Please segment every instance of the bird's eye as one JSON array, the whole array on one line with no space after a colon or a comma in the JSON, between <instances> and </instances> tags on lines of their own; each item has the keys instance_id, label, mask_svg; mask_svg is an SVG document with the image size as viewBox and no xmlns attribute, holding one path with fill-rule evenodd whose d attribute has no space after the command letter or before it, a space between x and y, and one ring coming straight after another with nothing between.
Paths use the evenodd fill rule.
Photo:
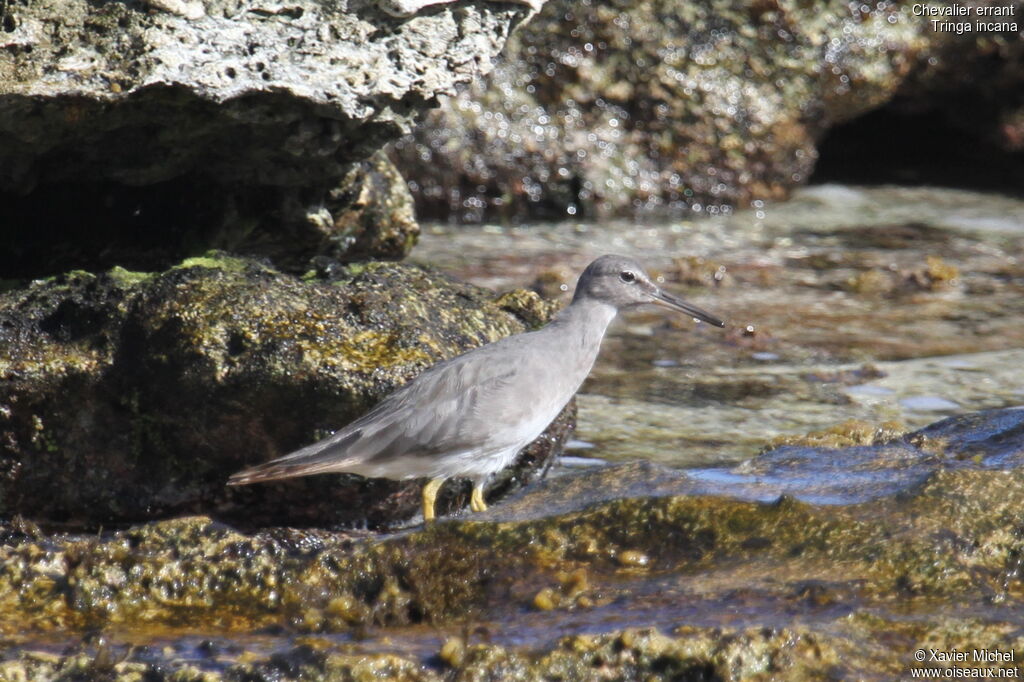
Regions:
<instances>
[{"instance_id":1,"label":"bird's eye","mask_svg":"<svg viewBox=\"0 0 1024 682\"><path fill-rule=\"evenodd\" d=\"M633 272L629 271L624 271L620 273L620 280L627 283L631 283L635 281L636 276Z\"/></svg>"}]
</instances>

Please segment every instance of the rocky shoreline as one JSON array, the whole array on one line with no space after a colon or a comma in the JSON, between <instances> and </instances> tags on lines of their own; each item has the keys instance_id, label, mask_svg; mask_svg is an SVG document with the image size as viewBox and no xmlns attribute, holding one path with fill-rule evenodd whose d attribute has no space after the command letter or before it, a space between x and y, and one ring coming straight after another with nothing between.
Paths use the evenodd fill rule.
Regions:
<instances>
[{"instance_id":1,"label":"rocky shoreline","mask_svg":"<svg viewBox=\"0 0 1024 682\"><path fill-rule=\"evenodd\" d=\"M371 671L413 679L516 676L537 680L562 669L566 679L589 679L597 667L617 679L700 670L726 680L766 674L884 678L914 665L909 657L916 648L1014 650L1018 645L1021 558L1024 548L1016 513L1024 501L1021 437L1024 408L956 417L906 436L848 448L787 445L758 457L771 467L801 473L807 460L828 460L839 469L874 470L902 484L878 497L863 483L864 501L841 505L805 503L788 493L769 502L750 501L742 489L713 488L690 474L646 464L619 465L549 480L484 513L385 538L279 528L243 534L203 517L162 521L93 537L43 534L28 524L6 526L0 582L3 636L104 632L108 648L125 659L106 663L121 679L173 669L176 679L227 679L276 671L285 679L329 679L340 671ZM118 632L188 635L275 632L279 652L247 662L241 643L232 654L187 667L147 646L122 644ZM331 637L371 628L373 641L416 624L448 633L434 659L358 651L359 642ZM38 656L28 647L0 667L9 675L42 667L61 674L103 665L104 652ZM558 636L564 615L596 628L591 635ZM630 624L650 617L653 608L658 622L686 622L659 632ZM791 625L764 627L771 613L785 614ZM528 641L509 646L517 627Z\"/></svg>"},{"instance_id":2,"label":"rocky shoreline","mask_svg":"<svg viewBox=\"0 0 1024 682\"><path fill-rule=\"evenodd\" d=\"M237 489L224 488L228 474L323 437L435 362L547 322L559 305L525 288L498 293L453 279L430 266L401 263L420 236L414 209L452 222L511 217L719 213L785 196L813 171L819 141L831 128L887 103L974 96L986 124L977 129L1007 160L1020 151L1020 101L992 97L1020 83L1020 41L938 36L908 22L908 2L875 5L699 2L693 5L453 2L406 11L371 1L168 0L0 2L0 680L297 680L886 679L911 673L915 650L1021 652L1024 541L1024 409L965 413L912 432L894 425L859 423L770 443L760 428L744 435L764 450L741 464L685 470L636 461L546 473L574 433L574 403L490 487L491 510L470 517L466 482L449 482L438 501L443 521L423 528L416 518L420 481L372 481L338 474ZM942 239L941 229L908 221L821 237L840 246L812 254L787 236L765 241L742 274L696 256L677 258L668 279L685 287L765 289L782 282L813 310L841 298L858 330L835 347L836 317L814 317L821 332L769 330L744 320L701 356L706 365L724 356L856 359L877 345L886 325L919 323L930 302L931 353L1014 347L1020 239L1001 250L979 238ZM786 389L769 376L692 384L694 400L736 402ZM850 403L835 387L882 375L868 366L833 377L787 379L824 400ZM645 370L676 366L700 338L676 340L676 360L640 358ZM888 357L907 357L922 342L907 334L886 340ZM490 71L508 41L512 50L487 91L472 83ZM781 297L768 313L783 324L798 307ZM533 287L557 295L564 283L556 272ZM879 299L897 312L864 322ZM948 260L969 257L979 272L963 272ZM485 244L467 258L501 258Z\"/></svg>"}]
</instances>

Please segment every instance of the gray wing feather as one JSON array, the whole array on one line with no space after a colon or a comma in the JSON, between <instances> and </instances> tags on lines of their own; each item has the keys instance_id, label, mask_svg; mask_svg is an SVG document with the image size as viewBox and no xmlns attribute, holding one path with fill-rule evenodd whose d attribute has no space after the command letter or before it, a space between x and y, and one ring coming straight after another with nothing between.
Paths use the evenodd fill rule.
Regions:
<instances>
[{"instance_id":1,"label":"gray wing feather","mask_svg":"<svg viewBox=\"0 0 1024 682\"><path fill-rule=\"evenodd\" d=\"M515 373L512 368L499 362L488 362L493 354L476 352L457 357L434 366L391 394L362 417L329 437L280 458L231 475L228 485L241 485L263 481L330 472L381 470L380 474L401 479L400 472L389 472L387 464L407 457L424 457L462 450L478 445L487 434L481 432L489 428L485 405L506 389Z\"/></svg>"}]
</instances>

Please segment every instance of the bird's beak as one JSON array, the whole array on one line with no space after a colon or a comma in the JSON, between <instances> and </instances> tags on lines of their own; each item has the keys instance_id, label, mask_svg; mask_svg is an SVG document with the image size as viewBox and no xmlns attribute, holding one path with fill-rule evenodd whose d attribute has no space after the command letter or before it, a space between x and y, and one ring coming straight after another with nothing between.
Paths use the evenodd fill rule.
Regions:
<instances>
[{"instance_id":1,"label":"bird's beak","mask_svg":"<svg viewBox=\"0 0 1024 682\"><path fill-rule=\"evenodd\" d=\"M663 291L659 288L655 288L650 294L653 298L652 302L663 307L682 312L694 318L718 327L725 327L724 321L699 308Z\"/></svg>"}]
</instances>

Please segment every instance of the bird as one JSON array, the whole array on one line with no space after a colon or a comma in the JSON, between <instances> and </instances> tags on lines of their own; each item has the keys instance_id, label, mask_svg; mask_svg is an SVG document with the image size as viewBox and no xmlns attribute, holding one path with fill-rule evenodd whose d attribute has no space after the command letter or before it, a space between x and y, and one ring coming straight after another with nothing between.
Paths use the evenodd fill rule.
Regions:
<instances>
[{"instance_id":1,"label":"bird","mask_svg":"<svg viewBox=\"0 0 1024 682\"><path fill-rule=\"evenodd\" d=\"M482 491L490 476L510 465L520 450L539 436L575 394L594 366L604 334L619 310L655 303L720 328L726 325L721 319L662 290L634 259L618 255L603 255L589 264L579 277L572 301L540 329L506 337L431 366L389 395L358 419L328 437L285 456L232 474L227 484L233 486L325 473L351 473L373 478L429 479L422 490L422 514L425 524L435 520L435 499L441 486L449 477L469 478L473 484L469 505L474 513L487 510Z\"/></svg>"}]
</instances>

